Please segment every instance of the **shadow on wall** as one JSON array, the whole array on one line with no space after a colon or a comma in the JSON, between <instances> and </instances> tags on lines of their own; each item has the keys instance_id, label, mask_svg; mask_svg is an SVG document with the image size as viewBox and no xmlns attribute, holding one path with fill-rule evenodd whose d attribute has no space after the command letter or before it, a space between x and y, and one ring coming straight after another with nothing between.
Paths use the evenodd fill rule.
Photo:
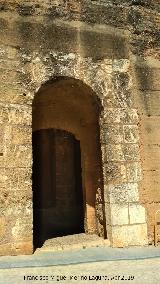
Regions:
<instances>
[{"instance_id":1,"label":"shadow on wall","mask_svg":"<svg viewBox=\"0 0 160 284\"><path fill-rule=\"evenodd\" d=\"M145 111L148 117L149 115L150 117L151 113L149 102L149 98L147 93L145 92L150 91L151 91L153 86L153 75L152 70L147 64L144 59L137 59L137 61L135 67L135 73L138 85L138 89L141 91L142 99L142 103L144 107Z\"/></svg>"}]
</instances>

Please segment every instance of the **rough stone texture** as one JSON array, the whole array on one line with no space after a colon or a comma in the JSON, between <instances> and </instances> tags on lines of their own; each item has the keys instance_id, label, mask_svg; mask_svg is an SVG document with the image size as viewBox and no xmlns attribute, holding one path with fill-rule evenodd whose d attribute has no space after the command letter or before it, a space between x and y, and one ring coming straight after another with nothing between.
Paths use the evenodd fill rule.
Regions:
<instances>
[{"instance_id":1,"label":"rough stone texture","mask_svg":"<svg viewBox=\"0 0 160 284\"><path fill-rule=\"evenodd\" d=\"M128 205L118 204L112 204L111 207L111 224L114 225L124 225L128 224L129 220L128 213Z\"/></svg>"},{"instance_id":2,"label":"rough stone texture","mask_svg":"<svg viewBox=\"0 0 160 284\"><path fill-rule=\"evenodd\" d=\"M91 234L93 235L88 235L81 233L82 234L69 235L67 236L59 237L49 240L47 240L44 244L42 248L36 250L36 253L47 252L47 251L51 252L71 250L78 249L84 249L92 247L109 247L110 245L109 241L99 237L97 235Z\"/></svg>"},{"instance_id":3,"label":"rough stone texture","mask_svg":"<svg viewBox=\"0 0 160 284\"><path fill-rule=\"evenodd\" d=\"M61 0L51 1L30 0L22 1L5 0L0 3L0 106L0 184L1 190L0 211L0 225L0 254L32 253L32 192L31 188L32 148L31 144L32 108L32 102L35 94L44 87L45 83L54 84L55 79L64 76L79 80L91 88L102 110L99 121L101 142L105 205L103 199L103 190L96 198L97 220L106 220L108 236L113 246L143 245L147 243L147 233L145 221L147 220L150 243L153 241L153 223L155 210L159 208L160 197L159 192L160 151L159 138L159 104L160 98L159 89L159 14L159 1L127 0L105 1L101 0L93 1L89 0L73 1L69 0L65 1ZM98 222L99 230L105 227L105 222ZM105 206L105 218L102 218L102 212ZM82 128L85 124L85 120L81 119ZM123 213L118 219L117 212ZM144 209L146 208L146 219Z\"/></svg>"},{"instance_id":4,"label":"rough stone texture","mask_svg":"<svg viewBox=\"0 0 160 284\"><path fill-rule=\"evenodd\" d=\"M144 223L146 222L145 217L145 208L138 204L139 205L135 204L130 204L129 207L129 212L130 224L140 223Z\"/></svg>"},{"instance_id":5,"label":"rough stone texture","mask_svg":"<svg viewBox=\"0 0 160 284\"><path fill-rule=\"evenodd\" d=\"M146 215L147 219L148 231L149 243L152 244L154 243L154 225L155 213L160 207L159 176L160 154L159 149L160 144L159 143L159 114L160 116L159 107L159 99L160 81L159 72L160 66L158 49L150 49L150 54L149 54L143 58L139 57L133 58L134 71L135 89L135 101L134 103L137 108L139 115L140 119L140 123L139 125L141 150L140 152L141 156L142 172L141 170L142 176L140 186L140 201L142 205L146 208Z\"/></svg>"},{"instance_id":6,"label":"rough stone texture","mask_svg":"<svg viewBox=\"0 0 160 284\"><path fill-rule=\"evenodd\" d=\"M138 182L142 180L142 175L141 166L140 162L133 162L129 164L127 164L126 168L127 166L126 172L127 170L127 177L128 181L133 182Z\"/></svg>"},{"instance_id":7,"label":"rough stone texture","mask_svg":"<svg viewBox=\"0 0 160 284\"><path fill-rule=\"evenodd\" d=\"M116 204L127 203L125 204L132 202L136 202L139 200L138 189L137 184L135 183L122 183L124 184L120 184L105 186L104 189L105 199L106 203L108 200L111 204L118 203Z\"/></svg>"},{"instance_id":8,"label":"rough stone texture","mask_svg":"<svg viewBox=\"0 0 160 284\"><path fill-rule=\"evenodd\" d=\"M112 230L113 230L113 235L112 245L115 247L134 246L141 245L147 245L148 243L148 239L146 238L147 234L147 228L146 224L140 224L142 225L137 225L127 226L129 225L123 226L114 226Z\"/></svg>"}]
</instances>

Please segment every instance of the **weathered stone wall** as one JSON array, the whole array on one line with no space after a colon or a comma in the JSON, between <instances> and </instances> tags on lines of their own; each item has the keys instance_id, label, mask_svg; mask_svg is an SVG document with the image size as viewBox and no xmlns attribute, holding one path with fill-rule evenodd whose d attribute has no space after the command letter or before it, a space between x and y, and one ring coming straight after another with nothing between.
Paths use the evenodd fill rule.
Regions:
<instances>
[{"instance_id":1,"label":"weathered stone wall","mask_svg":"<svg viewBox=\"0 0 160 284\"><path fill-rule=\"evenodd\" d=\"M157 15L158 7L158 1L120 1L79 1L75 6L75 1L56 1L52 5L45 1L3 1L0 5L0 75L1 79L0 90L0 121L1 125L0 134L0 180L1 194L0 209L0 254L32 253L32 191L31 179L32 165L31 130L32 118L32 102L34 95L44 82L58 76L65 76L78 79L90 86L99 98L103 107L100 122L103 163L106 216L108 236L113 246L121 246L147 244L146 217L148 222L150 240L153 240L153 217L155 209L159 206L158 190L159 157L157 153L159 148L158 133L158 123L159 111L157 104L159 99L157 74L158 46L159 40L158 27L159 19ZM154 161L148 161L151 155ZM143 175L141 169L141 163L143 168ZM149 180L152 185L147 185ZM148 215L145 215L145 207Z\"/></svg>"},{"instance_id":2,"label":"weathered stone wall","mask_svg":"<svg viewBox=\"0 0 160 284\"><path fill-rule=\"evenodd\" d=\"M146 207L147 211L147 218L149 241L151 243L153 243L154 237L154 224L155 214L156 210L160 209L160 176L159 172L160 168L160 134L159 134L160 116L160 63L157 59L152 56L144 59L136 58L135 67L136 84L135 93L135 103L138 108L138 111L140 119L139 127L140 133L141 153L141 157L143 173L143 179L140 186L141 189L140 194L141 203Z\"/></svg>"},{"instance_id":3,"label":"weathered stone wall","mask_svg":"<svg viewBox=\"0 0 160 284\"><path fill-rule=\"evenodd\" d=\"M159 141L160 103L160 60L160 14L159 16L160 8L159 1L145 1L147 9L133 8L134 14L132 16L132 34L130 44L133 71L134 93L134 105L138 112L139 118L140 146L140 150L142 170L142 179L139 185L140 191L140 196L141 204L146 208L148 231L149 243L154 244L154 222L156 210L160 209L160 193L159 184L160 156L159 149L160 145ZM137 2L144 2L142 1L134 1ZM143 14L143 17L139 16Z\"/></svg>"}]
</instances>

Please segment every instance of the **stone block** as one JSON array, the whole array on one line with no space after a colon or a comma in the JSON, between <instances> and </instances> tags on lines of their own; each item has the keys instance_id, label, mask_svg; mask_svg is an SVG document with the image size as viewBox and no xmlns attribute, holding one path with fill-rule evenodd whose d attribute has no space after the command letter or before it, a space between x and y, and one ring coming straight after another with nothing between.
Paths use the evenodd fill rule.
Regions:
<instances>
[{"instance_id":1,"label":"stone block","mask_svg":"<svg viewBox=\"0 0 160 284\"><path fill-rule=\"evenodd\" d=\"M119 144L123 142L123 130L121 126L117 125L110 125L104 124L103 127L102 142L110 144Z\"/></svg>"},{"instance_id":2,"label":"stone block","mask_svg":"<svg viewBox=\"0 0 160 284\"><path fill-rule=\"evenodd\" d=\"M113 71L118 72L125 72L129 71L130 63L131 62L127 59L114 59L113 62L113 66L112 64L113 68Z\"/></svg>"},{"instance_id":3,"label":"stone block","mask_svg":"<svg viewBox=\"0 0 160 284\"><path fill-rule=\"evenodd\" d=\"M12 244L11 243L7 243L5 244L0 244L0 256L13 255L12 246Z\"/></svg>"},{"instance_id":4,"label":"stone block","mask_svg":"<svg viewBox=\"0 0 160 284\"><path fill-rule=\"evenodd\" d=\"M30 144L31 146L32 142L32 129L28 127L13 127L12 132L12 144L15 145L21 145Z\"/></svg>"},{"instance_id":5,"label":"stone block","mask_svg":"<svg viewBox=\"0 0 160 284\"><path fill-rule=\"evenodd\" d=\"M2 105L0 103L0 123L1 125L5 125L6 122L8 122L8 115L7 108L6 108Z\"/></svg>"},{"instance_id":6,"label":"stone block","mask_svg":"<svg viewBox=\"0 0 160 284\"><path fill-rule=\"evenodd\" d=\"M136 125L139 121L138 112L137 114L137 109L131 108L126 108L128 109L123 109L122 115L121 122L125 124L131 124Z\"/></svg>"},{"instance_id":7,"label":"stone block","mask_svg":"<svg viewBox=\"0 0 160 284\"><path fill-rule=\"evenodd\" d=\"M5 172L5 168L1 168L0 171L0 188L2 188L6 187L6 183L7 177Z\"/></svg>"},{"instance_id":8,"label":"stone block","mask_svg":"<svg viewBox=\"0 0 160 284\"><path fill-rule=\"evenodd\" d=\"M134 162L132 163L127 163L126 167L127 169L127 178L129 182L137 182L141 181L142 177L141 164L138 162Z\"/></svg>"},{"instance_id":9,"label":"stone block","mask_svg":"<svg viewBox=\"0 0 160 284\"><path fill-rule=\"evenodd\" d=\"M9 59L13 60L19 58L19 53L17 48L13 46L5 46L5 50L4 48L2 55L3 54L2 58Z\"/></svg>"},{"instance_id":10,"label":"stone block","mask_svg":"<svg viewBox=\"0 0 160 284\"><path fill-rule=\"evenodd\" d=\"M5 216L14 215L14 213L17 217L17 214L27 214L31 216L32 210L32 192L24 191L13 191L15 190L10 191L6 189L2 189L1 191L0 200L0 208L1 214L5 214Z\"/></svg>"},{"instance_id":11,"label":"stone block","mask_svg":"<svg viewBox=\"0 0 160 284\"><path fill-rule=\"evenodd\" d=\"M104 109L104 113L103 122L105 123L112 124L116 124L121 122L122 113L120 108L106 108L108 109Z\"/></svg>"},{"instance_id":12,"label":"stone block","mask_svg":"<svg viewBox=\"0 0 160 284\"><path fill-rule=\"evenodd\" d=\"M159 202L154 202L150 203L148 202L146 203L145 204L145 208L147 215L147 219L148 231L148 235L150 240L153 245L154 243L154 231L155 215L156 211L159 210ZM158 226L158 230L160 233L160 226Z\"/></svg>"},{"instance_id":13,"label":"stone block","mask_svg":"<svg viewBox=\"0 0 160 284\"><path fill-rule=\"evenodd\" d=\"M124 142L127 143L138 143L139 141L139 135L138 126L132 125L124 125L123 128L124 138Z\"/></svg>"},{"instance_id":14,"label":"stone block","mask_svg":"<svg viewBox=\"0 0 160 284\"><path fill-rule=\"evenodd\" d=\"M124 183L120 184L116 184L118 185L111 184L107 186L104 186L104 194L105 200L110 202L112 204L118 204L132 202L137 202L139 199L138 187L136 183Z\"/></svg>"},{"instance_id":15,"label":"stone block","mask_svg":"<svg viewBox=\"0 0 160 284\"><path fill-rule=\"evenodd\" d=\"M9 79L8 77L8 80L9 82L13 82L16 78L16 71L20 69L21 65L20 67L21 62L20 61L15 59L14 60L4 59L6 58L1 58L0 65L0 78L6 79L8 74ZM12 74L12 78L11 76Z\"/></svg>"},{"instance_id":16,"label":"stone block","mask_svg":"<svg viewBox=\"0 0 160 284\"><path fill-rule=\"evenodd\" d=\"M32 217L31 215L25 216L22 215L21 217L18 216L14 225L12 228L12 237L13 243L17 242L26 241L31 241L32 243L32 229L33 231Z\"/></svg>"},{"instance_id":17,"label":"stone block","mask_svg":"<svg viewBox=\"0 0 160 284\"><path fill-rule=\"evenodd\" d=\"M126 182L126 166L124 164L112 162L109 162L104 164L104 182L111 182L115 181L120 183L121 182Z\"/></svg>"},{"instance_id":18,"label":"stone block","mask_svg":"<svg viewBox=\"0 0 160 284\"><path fill-rule=\"evenodd\" d=\"M138 144L124 144L126 145L122 145L123 152L125 160L128 161L139 161L140 159L140 149Z\"/></svg>"},{"instance_id":19,"label":"stone block","mask_svg":"<svg viewBox=\"0 0 160 284\"><path fill-rule=\"evenodd\" d=\"M108 108L108 106L105 110L105 104L104 107L104 112L103 123L114 124L120 123L127 124L137 124L139 120L138 114L136 109L132 108L124 108L120 107L118 108L112 107Z\"/></svg>"},{"instance_id":20,"label":"stone block","mask_svg":"<svg viewBox=\"0 0 160 284\"><path fill-rule=\"evenodd\" d=\"M128 203L128 185L126 184L120 184L118 185L108 185L108 191L109 201L111 204L118 203L116 204L124 203L122 204L127 203Z\"/></svg>"},{"instance_id":21,"label":"stone block","mask_svg":"<svg viewBox=\"0 0 160 284\"><path fill-rule=\"evenodd\" d=\"M111 225L124 225L129 224L128 206L129 205L119 204L111 204Z\"/></svg>"},{"instance_id":22,"label":"stone block","mask_svg":"<svg viewBox=\"0 0 160 284\"><path fill-rule=\"evenodd\" d=\"M150 119L153 115L153 119L157 119L160 114L159 103L160 105L160 91L158 90L156 91L149 90L145 91L137 91L134 100L135 98L135 107L136 105L140 113L147 116L145 117Z\"/></svg>"},{"instance_id":23,"label":"stone block","mask_svg":"<svg viewBox=\"0 0 160 284\"><path fill-rule=\"evenodd\" d=\"M19 105L19 107L4 107L2 103L1 109L0 122L1 123L6 123L6 122L10 124L19 125L28 125L30 126L32 122L32 111L31 107L27 106L23 106Z\"/></svg>"},{"instance_id":24,"label":"stone block","mask_svg":"<svg viewBox=\"0 0 160 284\"><path fill-rule=\"evenodd\" d=\"M4 132L5 129L3 124L1 124L0 129L0 153L3 153L4 149L4 138L5 130Z\"/></svg>"},{"instance_id":25,"label":"stone block","mask_svg":"<svg viewBox=\"0 0 160 284\"><path fill-rule=\"evenodd\" d=\"M3 152L0 152L0 166L1 168L5 167L5 163L4 154Z\"/></svg>"},{"instance_id":26,"label":"stone block","mask_svg":"<svg viewBox=\"0 0 160 284\"><path fill-rule=\"evenodd\" d=\"M143 246L148 244L147 229L147 225L145 224L139 224L137 225L116 226L113 226L112 229L112 246L114 247L118 247L137 246Z\"/></svg>"},{"instance_id":27,"label":"stone block","mask_svg":"<svg viewBox=\"0 0 160 284\"><path fill-rule=\"evenodd\" d=\"M160 140L159 128L160 122L160 112L159 115L158 114L157 116L155 112L154 116L149 116L149 117L145 115L141 116L141 122L140 126L141 136L142 143L145 145L146 144L159 144ZM160 103L155 102L157 103L157 107L159 108Z\"/></svg>"},{"instance_id":28,"label":"stone block","mask_svg":"<svg viewBox=\"0 0 160 284\"><path fill-rule=\"evenodd\" d=\"M33 253L33 242L31 241L24 241L20 242L12 243L11 248L11 255L29 255Z\"/></svg>"},{"instance_id":29,"label":"stone block","mask_svg":"<svg viewBox=\"0 0 160 284\"><path fill-rule=\"evenodd\" d=\"M5 161L6 166L11 168L12 167L28 167L30 168L32 164L32 148L31 146L23 145L15 145L8 147L5 157L6 163Z\"/></svg>"},{"instance_id":30,"label":"stone block","mask_svg":"<svg viewBox=\"0 0 160 284\"><path fill-rule=\"evenodd\" d=\"M113 64L113 60L109 58L104 58L101 65L102 68L104 68L104 70L106 70L106 68L108 69L109 68L109 65L112 65ZM104 67L102 67L104 63ZM113 67L111 66L111 67ZM112 69L113 69L113 68Z\"/></svg>"},{"instance_id":31,"label":"stone block","mask_svg":"<svg viewBox=\"0 0 160 284\"><path fill-rule=\"evenodd\" d=\"M133 104L133 95L131 91L130 90L116 91L112 89L107 88L107 86L106 85L107 92L106 90L105 95L103 101L104 106L106 109L109 108L129 108L127 107L131 108Z\"/></svg>"},{"instance_id":32,"label":"stone block","mask_svg":"<svg viewBox=\"0 0 160 284\"><path fill-rule=\"evenodd\" d=\"M21 89L16 86L13 87L13 85L11 86L3 86L1 83L0 90L0 102L9 104L13 103L17 104L26 105L24 104L31 105L32 103L32 99L29 93L27 93L22 87Z\"/></svg>"},{"instance_id":33,"label":"stone block","mask_svg":"<svg viewBox=\"0 0 160 284\"><path fill-rule=\"evenodd\" d=\"M6 231L6 224L7 226L6 222L7 224L6 219L5 217L0 217L0 242L2 240L5 235Z\"/></svg>"},{"instance_id":34,"label":"stone block","mask_svg":"<svg viewBox=\"0 0 160 284\"><path fill-rule=\"evenodd\" d=\"M113 78L112 76L113 85L115 90L119 90L119 94L122 90L126 90L130 89L131 85L131 78L129 72L123 72L115 71L117 72L113 72L112 74Z\"/></svg>"},{"instance_id":35,"label":"stone block","mask_svg":"<svg viewBox=\"0 0 160 284\"><path fill-rule=\"evenodd\" d=\"M30 192L32 187L32 169L30 168L6 168L4 172L4 176L3 179L5 179L5 184L7 189L10 190L18 190L22 191L24 190L28 190L28 192Z\"/></svg>"},{"instance_id":36,"label":"stone block","mask_svg":"<svg viewBox=\"0 0 160 284\"><path fill-rule=\"evenodd\" d=\"M129 183L128 186L128 202L137 202L139 201L139 197L138 184L136 183Z\"/></svg>"},{"instance_id":37,"label":"stone block","mask_svg":"<svg viewBox=\"0 0 160 284\"><path fill-rule=\"evenodd\" d=\"M10 84L14 84L16 82L16 78L17 74L16 70L9 70L8 67L10 66L11 69L11 65L9 61L1 60L0 69L0 80L3 82L8 82Z\"/></svg>"},{"instance_id":38,"label":"stone block","mask_svg":"<svg viewBox=\"0 0 160 284\"><path fill-rule=\"evenodd\" d=\"M105 146L103 146L102 152L103 158L104 156L104 161L107 162L115 161L122 162L125 160L122 148L123 147L119 144L115 145L109 144Z\"/></svg>"},{"instance_id":39,"label":"stone block","mask_svg":"<svg viewBox=\"0 0 160 284\"><path fill-rule=\"evenodd\" d=\"M144 222L146 222L145 217L145 208L138 204L129 204L129 212L130 224L146 223Z\"/></svg>"},{"instance_id":40,"label":"stone block","mask_svg":"<svg viewBox=\"0 0 160 284\"><path fill-rule=\"evenodd\" d=\"M143 172L143 180L141 186L141 199L143 203L155 203L159 204L160 202L160 170L149 170Z\"/></svg>"},{"instance_id":41,"label":"stone block","mask_svg":"<svg viewBox=\"0 0 160 284\"><path fill-rule=\"evenodd\" d=\"M159 144L145 144L141 146L141 150L142 164L143 170L148 171L152 171L159 170L160 160L160 148Z\"/></svg>"},{"instance_id":42,"label":"stone block","mask_svg":"<svg viewBox=\"0 0 160 284\"><path fill-rule=\"evenodd\" d=\"M157 59L157 64L156 68L155 68L151 66L148 64L141 63L141 65L137 65L136 67L137 83L139 89L144 91L144 90L148 91L149 90L153 91L160 90L160 74L159 72L160 68L158 68L157 67L159 67L159 62Z\"/></svg>"}]
</instances>

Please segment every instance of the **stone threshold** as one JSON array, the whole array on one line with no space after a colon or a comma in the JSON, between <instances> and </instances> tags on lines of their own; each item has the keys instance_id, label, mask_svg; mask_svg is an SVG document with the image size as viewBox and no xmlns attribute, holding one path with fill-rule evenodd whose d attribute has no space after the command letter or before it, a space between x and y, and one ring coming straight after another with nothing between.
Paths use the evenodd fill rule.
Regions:
<instances>
[{"instance_id":1,"label":"stone threshold","mask_svg":"<svg viewBox=\"0 0 160 284\"><path fill-rule=\"evenodd\" d=\"M42 247L36 249L35 254L43 252L49 252L62 251L71 250L84 249L94 247L110 247L110 242L108 239L104 239L94 234L88 234L83 233L79 234L69 235L66 236L58 237L46 240Z\"/></svg>"}]
</instances>

